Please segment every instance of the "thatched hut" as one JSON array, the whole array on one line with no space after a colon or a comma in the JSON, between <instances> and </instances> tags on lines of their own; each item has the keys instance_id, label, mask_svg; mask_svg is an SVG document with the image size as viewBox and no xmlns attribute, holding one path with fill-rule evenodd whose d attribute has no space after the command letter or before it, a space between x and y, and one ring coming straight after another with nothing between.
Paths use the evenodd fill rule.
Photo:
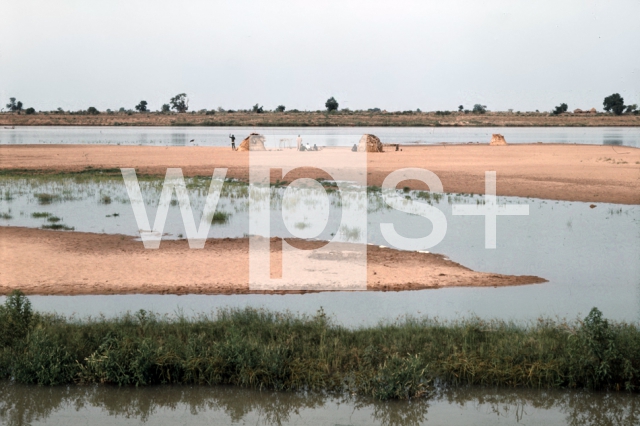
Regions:
<instances>
[{"instance_id":1,"label":"thatched hut","mask_svg":"<svg viewBox=\"0 0 640 426\"><path fill-rule=\"evenodd\" d=\"M507 145L507 144L503 135L499 134L493 134L489 145L494 146L502 146Z\"/></svg>"},{"instance_id":2,"label":"thatched hut","mask_svg":"<svg viewBox=\"0 0 640 426\"><path fill-rule=\"evenodd\" d=\"M383 152L383 146L379 138L374 135L368 134L364 134L361 138L358 144L357 151L360 152Z\"/></svg>"},{"instance_id":3,"label":"thatched hut","mask_svg":"<svg viewBox=\"0 0 640 426\"><path fill-rule=\"evenodd\" d=\"M597 112L598 111L594 108L592 108L589 110L589 114L590 113L596 114Z\"/></svg>"},{"instance_id":4,"label":"thatched hut","mask_svg":"<svg viewBox=\"0 0 640 426\"><path fill-rule=\"evenodd\" d=\"M251 133L248 137L243 140L238 147L237 151L266 151L264 144L265 140L265 136L255 133Z\"/></svg>"},{"instance_id":5,"label":"thatched hut","mask_svg":"<svg viewBox=\"0 0 640 426\"><path fill-rule=\"evenodd\" d=\"M581 114L585 112L587 112L580 109L576 109L572 112L575 114Z\"/></svg>"}]
</instances>

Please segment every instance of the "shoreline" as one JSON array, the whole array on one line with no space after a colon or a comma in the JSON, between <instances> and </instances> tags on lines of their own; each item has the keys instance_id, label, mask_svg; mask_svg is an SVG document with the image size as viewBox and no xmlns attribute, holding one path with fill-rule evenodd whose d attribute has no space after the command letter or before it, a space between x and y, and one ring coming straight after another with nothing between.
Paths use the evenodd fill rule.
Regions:
<instances>
[{"instance_id":1,"label":"shoreline","mask_svg":"<svg viewBox=\"0 0 640 426\"><path fill-rule=\"evenodd\" d=\"M249 239L208 239L204 249L190 250L186 240L162 240L159 250L146 250L141 242L130 236L46 230L18 227L0 227L0 246L4 265L0 273L0 295L6 295L15 289L29 295L164 294L293 294L315 292L323 290L253 291L249 289ZM533 276L516 276L473 271L438 254L404 251L368 245L367 250L367 291L401 291L458 287L496 287L544 283L548 280ZM271 274L281 274L281 245L277 244L280 239L271 239ZM319 248L324 242L301 240L294 240L295 246L307 250ZM316 259L330 267L341 260L320 254ZM339 252L348 252L353 249L351 243L337 243Z\"/></svg>"},{"instance_id":2,"label":"shoreline","mask_svg":"<svg viewBox=\"0 0 640 426\"><path fill-rule=\"evenodd\" d=\"M640 204L640 148L624 147L618 149L602 145L534 144L492 146L485 144L457 144L418 146L401 146L402 150L367 154L366 185L381 186L385 178L393 171L404 168L418 168L430 170L442 181L444 193L485 194L485 171L497 171L497 195L593 203ZM139 175L164 176L168 167L180 167L185 176L211 176L215 168L227 168L227 177L249 182L249 153L232 151L228 148L192 146L185 147L159 146L68 145L50 144L44 145L0 145L0 174L77 173L108 169L117 174L120 167L133 167ZM329 161L338 168L357 177L363 172L354 167L349 148L335 148L304 154L292 150L255 152L256 157L273 163L286 165L305 155L313 155L316 159ZM271 173L271 183L281 180L291 181L299 177L326 178L326 174L307 168L298 168L284 176ZM408 180L401 184L415 190L427 190L426 185L420 181Z\"/></svg>"},{"instance_id":3,"label":"shoreline","mask_svg":"<svg viewBox=\"0 0 640 426\"><path fill-rule=\"evenodd\" d=\"M524 113L490 112L480 114L451 112L447 114L439 114L435 112L343 112L335 113L317 112L286 112L282 113L268 112L259 114L246 112L204 114L200 113L102 113L93 115L76 113L71 114L41 113L28 115L24 114L0 113L0 126L183 126L228 127L248 126L260 127L458 127L640 127L640 114L625 114L618 116L609 113L565 114L555 115L548 113Z\"/></svg>"}]
</instances>

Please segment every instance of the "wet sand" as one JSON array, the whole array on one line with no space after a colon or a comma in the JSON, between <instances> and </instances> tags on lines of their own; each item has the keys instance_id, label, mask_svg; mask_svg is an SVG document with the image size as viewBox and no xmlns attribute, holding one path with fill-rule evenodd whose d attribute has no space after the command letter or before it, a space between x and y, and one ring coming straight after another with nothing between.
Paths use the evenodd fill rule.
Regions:
<instances>
[{"instance_id":1,"label":"wet sand","mask_svg":"<svg viewBox=\"0 0 640 426\"><path fill-rule=\"evenodd\" d=\"M486 144L470 144L415 147L402 147L402 151L367 154L367 184L380 186L389 173L401 168L417 167L431 170L441 179L445 192L484 194L484 171L497 171L497 195L528 197L557 200L627 204L640 204L640 149L621 146L538 144L523 144L503 146L490 146ZM249 180L249 153L235 152L227 148L199 147L149 147L127 146L61 145L0 145L0 170L67 171L79 171L88 168L106 168L135 167L138 173L164 175L168 167L181 167L185 176L196 175L211 176L214 168L228 167L227 177ZM309 153L301 153L293 151L271 151L258 153L274 163L285 164L297 156L304 155L330 158L335 167L355 173L362 173L352 167L352 152L345 148L337 148ZM299 169L286 176L287 182L299 177L325 177L321 172ZM424 184L416 181L407 181L401 184L414 189L425 189ZM271 180L283 179L282 175L271 173Z\"/></svg>"},{"instance_id":2,"label":"wet sand","mask_svg":"<svg viewBox=\"0 0 640 426\"><path fill-rule=\"evenodd\" d=\"M18 288L26 294L53 295L104 294L220 294L271 293L264 291L249 291L248 239L210 239L202 250L190 250L186 240L167 240L162 242L159 250L146 250L141 242L128 236L42 230L18 227L0 227L0 257L2 261L0 272L0 294L7 294ZM473 271L438 254L411 252L368 246L367 255L367 291L393 291L427 289L457 286L505 286L541 283L547 280L533 276L513 276ZM271 244L271 250L276 262L272 262L271 275L279 273L278 244ZM319 242L295 240L296 248L318 248ZM343 249L348 252L350 244L345 243Z\"/></svg>"}]
</instances>

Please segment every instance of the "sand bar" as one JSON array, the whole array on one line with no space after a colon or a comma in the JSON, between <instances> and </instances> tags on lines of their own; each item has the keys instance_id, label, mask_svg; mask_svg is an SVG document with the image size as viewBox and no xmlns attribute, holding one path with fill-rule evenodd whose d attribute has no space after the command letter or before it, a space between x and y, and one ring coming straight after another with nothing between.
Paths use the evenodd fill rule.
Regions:
<instances>
[{"instance_id":1,"label":"sand bar","mask_svg":"<svg viewBox=\"0 0 640 426\"><path fill-rule=\"evenodd\" d=\"M158 250L146 250L141 242L127 236L43 230L18 227L0 227L0 256L3 265L0 271L0 294L7 294L17 288L28 294L53 295L104 294L234 294L249 293L248 239L224 239L208 240L203 250L190 250L186 240L164 240ZM367 290L376 291L412 290L458 286L503 286L542 283L544 279L533 276L513 276L473 271L438 254L411 252L369 246L367 253ZM296 240L296 246L315 248L319 242ZM273 252L277 256L277 243Z\"/></svg>"},{"instance_id":2,"label":"sand bar","mask_svg":"<svg viewBox=\"0 0 640 426\"><path fill-rule=\"evenodd\" d=\"M497 195L529 197L558 200L628 204L640 204L640 149L620 146L540 144L523 144L496 147L485 144L470 144L417 147L402 147L402 151L368 154L367 163L367 184L380 186L387 175L396 169L415 167L429 169L441 179L445 192L462 193L484 193L484 171L497 171ZM215 168L228 167L227 177L249 180L249 157L247 152L235 152L227 148L197 147L159 147L72 145L0 145L0 170L23 169L38 171L79 171L88 167L99 168L135 167L138 172L164 175L168 167L181 167L186 176L200 175L210 176ZM284 164L293 157L302 155L329 156L337 167L347 169L351 167L352 153L347 149L327 149L321 152L303 153L287 150L262 153L276 163ZM289 181L297 177L323 177L316 172L300 170L285 177ZM402 184L415 189L426 189L419 181L409 181ZM272 172L272 180L283 177Z\"/></svg>"}]
</instances>

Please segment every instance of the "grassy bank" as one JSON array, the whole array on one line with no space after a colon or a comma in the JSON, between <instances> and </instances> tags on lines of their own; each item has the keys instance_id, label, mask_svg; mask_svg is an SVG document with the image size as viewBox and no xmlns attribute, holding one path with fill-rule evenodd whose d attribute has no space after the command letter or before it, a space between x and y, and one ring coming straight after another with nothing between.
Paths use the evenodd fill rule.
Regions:
<instances>
[{"instance_id":1,"label":"grassy bank","mask_svg":"<svg viewBox=\"0 0 640 426\"><path fill-rule=\"evenodd\" d=\"M169 383L198 384L228 384L247 387L282 390L316 389L321 390L345 390L382 399L428 396L436 385L470 384L507 387L604 389L638 391L640 384L640 330L637 325L608 322L595 308L584 321L569 324L547 320L525 327L499 321L470 320L448 323L427 319L409 319L396 323L352 330L334 324L322 313L309 317L248 309L223 311L214 316L191 319L159 317L143 311L115 319L72 320L32 312L27 298L15 292L0 310L0 378L10 378L16 382L49 385L72 383L101 383L136 386Z\"/></svg>"},{"instance_id":2,"label":"grassy bank","mask_svg":"<svg viewBox=\"0 0 640 426\"><path fill-rule=\"evenodd\" d=\"M103 113L95 115L75 113L71 114L41 113L31 115L7 113L0 114L0 126L208 126L291 127L437 127L441 126L460 127L547 127L640 126L640 114L626 114L618 116L609 113L587 114L564 114L558 115L530 112L523 113L489 112L484 114L462 113L454 112L446 114L431 112L406 111L402 112L367 112L341 111L332 113L322 112L267 112L259 114L250 112L218 113L213 114L191 113L180 114L172 113Z\"/></svg>"}]
</instances>

